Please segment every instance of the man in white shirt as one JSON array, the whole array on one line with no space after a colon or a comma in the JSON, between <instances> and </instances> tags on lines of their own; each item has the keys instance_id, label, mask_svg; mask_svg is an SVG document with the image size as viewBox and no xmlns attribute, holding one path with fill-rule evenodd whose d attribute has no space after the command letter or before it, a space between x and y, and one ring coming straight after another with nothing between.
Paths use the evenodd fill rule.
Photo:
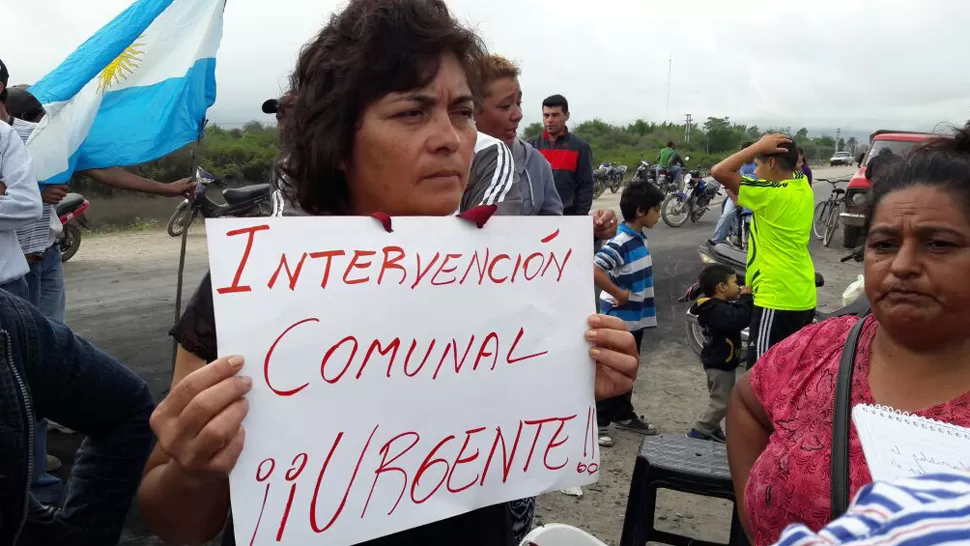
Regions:
<instances>
[{"instance_id":1,"label":"man in white shirt","mask_svg":"<svg viewBox=\"0 0 970 546\"><path fill-rule=\"evenodd\" d=\"M31 195L38 194L38 214L25 221L20 221L6 236L17 244L10 249L6 248L2 240L5 234L0 231L0 286L28 301L38 308L45 317L61 322L66 320L66 296L60 248L57 241L62 228L55 206L68 194L68 185L45 185L39 188L25 144L38 124L20 119L20 115L38 121L43 115L43 109L39 102L22 87L8 87L9 71L0 59L0 124L18 145L25 159L18 159L10 164L26 164L30 179ZM92 179L113 187L169 196L179 196L193 191L196 183L191 177L169 184L143 178L118 167L83 171ZM46 422L41 421L35 428L35 456L32 492L41 503L56 503L60 496L60 480L46 472L55 471L62 464L57 458L46 454ZM0 207L0 230L3 229L3 215L12 218L10 210L20 207L17 200L27 199L19 184L16 192L6 205L7 211ZM18 273L18 278L4 281L14 273ZM72 432L55 424L63 432Z\"/></svg>"},{"instance_id":2,"label":"man in white shirt","mask_svg":"<svg viewBox=\"0 0 970 546\"><path fill-rule=\"evenodd\" d=\"M26 277L28 284L28 300L37 307L48 318L65 323L66 301L60 251L57 241L62 229L55 207L68 194L68 185L45 185L40 189L44 205L41 217L17 230L17 236L30 270ZM37 125L20 117L36 119L43 115L43 109L33 96L20 86L7 88L7 69L0 60L0 122L13 128L25 144ZM190 177L169 184L143 178L118 167L83 171L87 176L108 186L166 196L180 196L191 192L197 183Z\"/></svg>"},{"instance_id":3,"label":"man in white shirt","mask_svg":"<svg viewBox=\"0 0 970 546\"><path fill-rule=\"evenodd\" d=\"M18 243L16 230L39 219L42 211L40 195L29 154L25 146L13 128L5 124L0 124L0 288L23 298L28 297L25 276L30 270Z\"/></svg>"}]
</instances>

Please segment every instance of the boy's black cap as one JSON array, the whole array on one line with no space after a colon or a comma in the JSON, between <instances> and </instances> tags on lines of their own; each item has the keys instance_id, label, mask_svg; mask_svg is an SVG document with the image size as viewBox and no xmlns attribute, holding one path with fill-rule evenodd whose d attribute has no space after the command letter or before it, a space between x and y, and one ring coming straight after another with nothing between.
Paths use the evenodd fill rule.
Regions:
<instances>
[{"instance_id":1,"label":"boy's black cap","mask_svg":"<svg viewBox=\"0 0 970 546\"><path fill-rule=\"evenodd\" d=\"M8 69L5 65L1 59L0 62L0 84L2 84L6 87L8 85L9 75Z\"/></svg>"}]
</instances>

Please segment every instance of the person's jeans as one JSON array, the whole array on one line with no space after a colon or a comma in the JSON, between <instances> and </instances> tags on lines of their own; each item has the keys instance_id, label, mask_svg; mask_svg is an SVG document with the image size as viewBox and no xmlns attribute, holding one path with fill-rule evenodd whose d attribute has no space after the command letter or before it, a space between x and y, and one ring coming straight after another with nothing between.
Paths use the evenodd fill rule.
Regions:
<instances>
[{"instance_id":1,"label":"person's jeans","mask_svg":"<svg viewBox=\"0 0 970 546\"><path fill-rule=\"evenodd\" d=\"M66 300L63 271L59 246L56 243L45 249L41 261L30 263L30 270L24 278L28 287L28 301L40 310L43 315L49 319L65 322ZM47 441L47 424L46 419L36 422L34 450L34 474L32 484L32 492L38 501L47 504L56 504L59 500L62 490L60 480L46 471Z\"/></svg>"},{"instance_id":2,"label":"person's jeans","mask_svg":"<svg viewBox=\"0 0 970 546\"><path fill-rule=\"evenodd\" d=\"M9 281L5 283L0 283L0 289L9 293L19 298L29 301L29 291L28 284L24 277L22 277L17 279Z\"/></svg>"},{"instance_id":3,"label":"person's jeans","mask_svg":"<svg viewBox=\"0 0 970 546\"><path fill-rule=\"evenodd\" d=\"M671 165L668 169L668 173L672 180L679 183L682 172L682 167L679 165Z\"/></svg>"},{"instance_id":4,"label":"person's jeans","mask_svg":"<svg viewBox=\"0 0 970 546\"><path fill-rule=\"evenodd\" d=\"M41 506L32 495L19 501L19 507L28 501L28 510L18 546L60 544L85 545L117 544L153 441L149 420L154 404L146 383L126 367L75 335L63 323L47 319L26 302L0 293L0 342L4 353L13 357L13 368L20 370L29 392L11 390L9 382L0 384L2 399L26 397L36 419L50 418L81 433L85 437L78 451L62 508L51 509ZM21 459L6 457L0 461L0 475L15 475L26 470L28 448L23 445ZM17 506L17 488L2 488L0 492L0 503L6 506ZM0 437L0 450L7 450L9 442L26 441L28 434L6 434ZM5 527L18 527L21 519L4 513ZM9 428L8 413L0 413L0 427Z\"/></svg>"},{"instance_id":5,"label":"person's jeans","mask_svg":"<svg viewBox=\"0 0 970 546\"><path fill-rule=\"evenodd\" d=\"M30 295L28 299L47 318L61 322L66 322L66 295L60 246L56 243L46 249L40 262L30 264L30 270L25 277Z\"/></svg>"},{"instance_id":6,"label":"person's jeans","mask_svg":"<svg viewBox=\"0 0 970 546\"><path fill-rule=\"evenodd\" d=\"M726 240L734 227L736 218L735 213L737 206L731 198L725 198L722 213L717 222L711 241L715 243L720 243Z\"/></svg>"},{"instance_id":7,"label":"person's jeans","mask_svg":"<svg viewBox=\"0 0 970 546\"><path fill-rule=\"evenodd\" d=\"M674 181L678 181L680 176L682 172L682 167L679 165L672 165L666 168L669 180ZM658 164L655 168L657 178L659 179L659 173L661 168Z\"/></svg>"},{"instance_id":8,"label":"person's jeans","mask_svg":"<svg viewBox=\"0 0 970 546\"><path fill-rule=\"evenodd\" d=\"M46 442L47 424L44 419L35 420L34 429L35 429L33 446L33 473L31 477L31 489L39 502L50 504L56 503L59 499L61 494L60 479L46 472ZM25 276L20 278L0 285L0 289L26 301L30 301L29 283Z\"/></svg>"}]
</instances>

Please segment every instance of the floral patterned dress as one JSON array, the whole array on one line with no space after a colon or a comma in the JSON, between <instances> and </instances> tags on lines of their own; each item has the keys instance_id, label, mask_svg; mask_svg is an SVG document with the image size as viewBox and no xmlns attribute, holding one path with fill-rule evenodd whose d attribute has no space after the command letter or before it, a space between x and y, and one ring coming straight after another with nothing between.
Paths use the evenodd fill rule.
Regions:
<instances>
[{"instance_id":1,"label":"floral patterned dress","mask_svg":"<svg viewBox=\"0 0 970 546\"><path fill-rule=\"evenodd\" d=\"M755 546L766 546L774 543L788 524L803 523L816 532L830 521L830 465L834 395L841 353L850 330L858 319L849 315L811 325L773 347L751 371L749 377L754 392L775 427L766 449L752 466L745 490L745 506L753 528ZM875 404L868 382L871 344L879 325L870 315L859 338L851 394L852 404ZM914 414L963 426L970 426L970 392L952 400ZM872 481L856 430L853 425L850 429L850 496Z\"/></svg>"}]
</instances>

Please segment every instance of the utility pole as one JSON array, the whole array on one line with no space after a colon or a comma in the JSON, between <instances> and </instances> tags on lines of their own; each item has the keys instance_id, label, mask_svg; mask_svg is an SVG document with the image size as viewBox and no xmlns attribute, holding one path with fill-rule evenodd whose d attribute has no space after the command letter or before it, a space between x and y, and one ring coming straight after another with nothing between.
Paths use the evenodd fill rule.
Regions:
<instances>
[{"instance_id":1,"label":"utility pole","mask_svg":"<svg viewBox=\"0 0 970 546\"><path fill-rule=\"evenodd\" d=\"M837 127L836 136L836 152L842 151L841 150L841 145L840 147L841 137L841 129Z\"/></svg>"},{"instance_id":2,"label":"utility pole","mask_svg":"<svg viewBox=\"0 0 970 546\"><path fill-rule=\"evenodd\" d=\"M665 118L665 122L669 121L670 95L671 85L672 63L672 56L670 56L668 62L668 77L667 96Z\"/></svg>"},{"instance_id":3,"label":"utility pole","mask_svg":"<svg viewBox=\"0 0 970 546\"><path fill-rule=\"evenodd\" d=\"M692 125L692 115L689 113L685 115L686 120L685 127L685 142L690 144L690 137Z\"/></svg>"}]
</instances>

